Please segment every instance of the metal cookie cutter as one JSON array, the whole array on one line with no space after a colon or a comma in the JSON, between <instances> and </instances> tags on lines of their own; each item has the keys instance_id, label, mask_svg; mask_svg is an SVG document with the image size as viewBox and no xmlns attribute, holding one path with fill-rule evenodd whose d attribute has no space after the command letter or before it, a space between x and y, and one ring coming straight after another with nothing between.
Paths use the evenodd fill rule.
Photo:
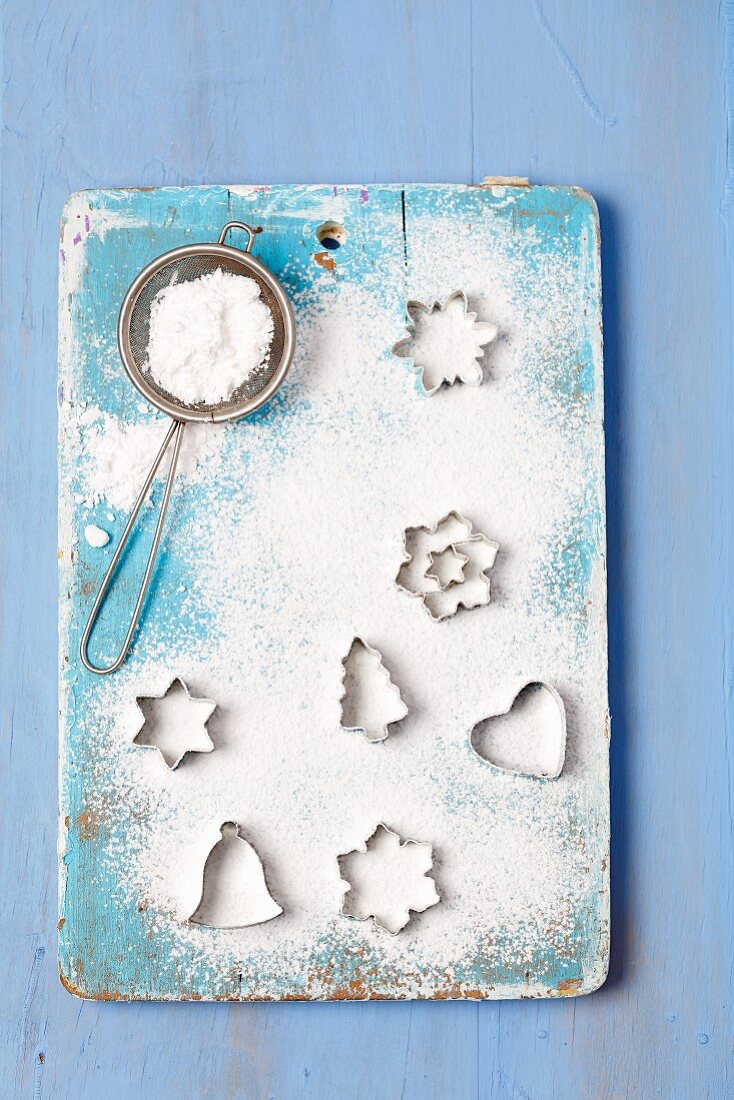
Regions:
<instances>
[{"instance_id":1,"label":"metal cookie cutter","mask_svg":"<svg viewBox=\"0 0 734 1100\"><path fill-rule=\"evenodd\" d=\"M220 928L241 928L264 923L282 914L283 908L272 898L267 885L263 865L255 849L241 834L240 825L229 820L220 826L221 838L210 851L204 864L201 900L188 923Z\"/></svg>"},{"instance_id":2,"label":"metal cookie cutter","mask_svg":"<svg viewBox=\"0 0 734 1100\"><path fill-rule=\"evenodd\" d=\"M143 720L133 739L133 743L140 747L158 750L169 769L174 771L189 752L208 754L215 748L205 726L216 708L215 702L207 698L192 696L183 680L177 677L160 696L137 696L135 702ZM184 745L179 732L186 722L186 711L199 711L199 726L191 742ZM159 726L163 724L172 726L176 735L175 747L159 737ZM159 713L166 705L172 712L169 716ZM150 710L156 712L151 716ZM169 701L164 705L163 700Z\"/></svg>"},{"instance_id":3,"label":"metal cookie cutter","mask_svg":"<svg viewBox=\"0 0 734 1100\"><path fill-rule=\"evenodd\" d=\"M440 589L444 590L452 585L462 583L464 579L464 567L469 563L469 557L461 553L453 546L449 545L443 550L429 553L430 566L425 574L425 578L435 580L438 584Z\"/></svg>"},{"instance_id":4,"label":"metal cookie cutter","mask_svg":"<svg viewBox=\"0 0 734 1100\"><path fill-rule=\"evenodd\" d=\"M147 401L172 418L172 423L148 474L98 592L82 636L80 650L82 662L91 673L110 674L121 666L129 649L141 612L161 539L185 427L188 422L222 423L248 416L270 399L284 381L292 361L295 347L295 320L292 306L283 287L272 272L250 254L254 240L254 230L244 222L230 221L223 227L217 243L193 244L171 250L155 259L138 274L124 297L118 321L118 341L121 358L130 381ZM173 282L192 281L216 270L248 277L257 283L261 297L272 313L274 330L269 354L263 365L250 375L229 398L215 404L187 404L161 388L147 373L147 355L151 306L158 293ZM172 442L173 450L158 520L142 582L126 636L116 659L106 667L93 664L88 653L90 636L111 581L155 476ZM224 245L226 234L237 227L248 235L245 250Z\"/></svg>"},{"instance_id":5,"label":"metal cookie cutter","mask_svg":"<svg viewBox=\"0 0 734 1100\"><path fill-rule=\"evenodd\" d=\"M473 530L472 523L456 511L450 511L432 527L423 525L406 529L404 533L404 555L402 564L396 578L396 586L409 595L420 598L433 621L441 621L454 615L460 608L471 609L487 605L490 601L490 582L486 572L494 566L499 547L498 543Z\"/></svg>"},{"instance_id":6,"label":"metal cookie cutter","mask_svg":"<svg viewBox=\"0 0 734 1100\"><path fill-rule=\"evenodd\" d=\"M560 777L565 761L567 729L565 708L561 696L555 688L545 682L531 681L519 690L507 710L481 720L471 730L470 743L478 756L497 770L513 775L552 780ZM492 733L495 737L485 746L485 735ZM499 732L504 732L504 739L498 743Z\"/></svg>"},{"instance_id":7,"label":"metal cookie cutter","mask_svg":"<svg viewBox=\"0 0 734 1100\"><path fill-rule=\"evenodd\" d=\"M383 741L388 737L389 726L400 721L408 715L408 709L402 698L398 687L392 680L379 651L370 646L359 637L355 637L347 654L342 661L343 671L342 683L343 689L339 698L341 703L341 728L362 733L369 742L375 743Z\"/></svg>"},{"instance_id":8,"label":"metal cookie cutter","mask_svg":"<svg viewBox=\"0 0 734 1100\"><path fill-rule=\"evenodd\" d=\"M422 383L427 395L434 395L444 384L449 386L458 381L471 385L480 385L484 379L480 361L484 353L484 346L496 340L499 326L489 322L477 322L476 313L468 310L467 298L463 290L458 290L448 296L443 302L435 301L429 305L413 299L406 302L406 311L411 323L406 326L409 336L397 342L392 349L394 355L412 360L415 368L421 372ZM455 338L460 332L464 340Z\"/></svg>"},{"instance_id":9,"label":"metal cookie cutter","mask_svg":"<svg viewBox=\"0 0 734 1100\"><path fill-rule=\"evenodd\" d=\"M345 887L341 911L343 915L361 921L371 918L375 928L382 928L394 936L408 923L412 912L421 913L441 901L435 881L428 873L433 867L432 844L408 839L404 840L384 823L380 823L362 846L337 857L341 877ZM385 873L386 867L393 873L390 879Z\"/></svg>"}]
</instances>

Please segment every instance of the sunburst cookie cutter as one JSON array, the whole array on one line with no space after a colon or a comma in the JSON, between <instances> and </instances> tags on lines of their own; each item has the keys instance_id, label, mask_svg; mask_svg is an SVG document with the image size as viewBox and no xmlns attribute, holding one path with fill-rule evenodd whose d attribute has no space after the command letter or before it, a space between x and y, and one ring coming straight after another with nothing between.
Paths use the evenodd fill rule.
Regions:
<instances>
[{"instance_id":1,"label":"sunburst cookie cutter","mask_svg":"<svg viewBox=\"0 0 734 1100\"><path fill-rule=\"evenodd\" d=\"M472 610L490 603L490 580L486 572L494 566L500 544L473 529L473 524L457 511L451 510L433 526L423 525L406 528L403 537L403 560L395 580L397 587L408 595L421 599L431 619L437 622L451 617L461 608Z\"/></svg>"},{"instance_id":2,"label":"sunburst cookie cutter","mask_svg":"<svg viewBox=\"0 0 734 1100\"><path fill-rule=\"evenodd\" d=\"M463 290L456 290L442 301L436 300L429 305L413 298L407 301L405 309L410 322L406 325L408 336L401 339L391 349L393 354L412 361L414 369L420 371L423 388L429 397L445 386L451 386L458 382L475 386L481 385L484 377L481 363L485 347L497 339L499 329L495 323L478 321L476 312L469 310L467 296ZM446 333L441 333L441 326L446 326ZM453 361L453 366L446 365Z\"/></svg>"}]
</instances>

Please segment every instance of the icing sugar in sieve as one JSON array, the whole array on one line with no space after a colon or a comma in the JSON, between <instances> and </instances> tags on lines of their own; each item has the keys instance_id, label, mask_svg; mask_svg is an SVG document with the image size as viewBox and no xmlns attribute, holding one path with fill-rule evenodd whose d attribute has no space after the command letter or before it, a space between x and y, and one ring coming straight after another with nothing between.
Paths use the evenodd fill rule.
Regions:
<instances>
[{"instance_id":1,"label":"icing sugar in sieve","mask_svg":"<svg viewBox=\"0 0 734 1100\"><path fill-rule=\"evenodd\" d=\"M140 272L128 290L121 308L118 323L118 344L124 367L131 382L146 400L173 419L148 474L98 592L81 640L80 652L83 663L90 672L109 675L121 666L128 652L142 609L160 543L186 424L193 421L220 423L245 417L264 405L283 383L292 362L295 346L295 320L292 306L283 287L271 271L251 255L255 232L246 223L231 221L224 226L216 244L194 244L171 250L158 257ZM217 271L250 279L257 284L259 296L272 316L272 338L262 360L225 399L215 402L187 402L162 387L148 370L148 355L151 309L156 298L166 287L203 278ZM171 444L173 449L158 520L143 578L126 636L116 659L106 667L93 664L88 653L90 637L118 564L154 478ZM223 244L227 234L234 227L244 231L248 238L245 250Z\"/></svg>"}]
</instances>

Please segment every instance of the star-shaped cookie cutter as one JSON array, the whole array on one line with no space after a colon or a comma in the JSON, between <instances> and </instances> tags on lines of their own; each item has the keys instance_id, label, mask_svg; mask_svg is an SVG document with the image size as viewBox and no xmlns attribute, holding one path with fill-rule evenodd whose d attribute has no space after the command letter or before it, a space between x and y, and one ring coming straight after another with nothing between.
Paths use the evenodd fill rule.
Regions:
<instances>
[{"instance_id":1,"label":"star-shaped cookie cutter","mask_svg":"<svg viewBox=\"0 0 734 1100\"><path fill-rule=\"evenodd\" d=\"M170 771L174 771L188 753L211 753L215 747L208 734L207 723L216 708L216 703L209 698L192 696L185 682L179 677L175 677L161 695L146 695L136 697L135 702L142 720L133 738L133 743L139 747L158 750ZM150 734L151 740L144 739L146 727L151 723L151 716L145 712L151 709L145 705L158 703L168 697L171 692L179 693L184 692L188 704L206 710L206 714L201 716L201 730L204 736L201 743L185 747L178 753L168 752L154 740L155 722Z\"/></svg>"},{"instance_id":2,"label":"star-shaped cookie cutter","mask_svg":"<svg viewBox=\"0 0 734 1100\"><path fill-rule=\"evenodd\" d=\"M462 583L464 579L464 567L469 563L469 557L456 549L456 545L449 545L443 551L429 552L430 566L424 574L426 578L435 580L442 591L456 584Z\"/></svg>"}]
</instances>

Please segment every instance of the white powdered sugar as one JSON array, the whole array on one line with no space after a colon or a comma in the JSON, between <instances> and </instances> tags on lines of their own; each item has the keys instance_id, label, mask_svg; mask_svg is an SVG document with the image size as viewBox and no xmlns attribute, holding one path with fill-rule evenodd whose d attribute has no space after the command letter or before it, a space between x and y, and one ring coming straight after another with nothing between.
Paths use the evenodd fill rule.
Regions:
<instances>
[{"instance_id":1,"label":"white powdered sugar","mask_svg":"<svg viewBox=\"0 0 734 1100\"><path fill-rule=\"evenodd\" d=\"M110 540L109 534L104 530L94 524L88 524L85 528L85 537L88 544L92 547L97 548L101 548L107 545Z\"/></svg>"},{"instance_id":2,"label":"white powdered sugar","mask_svg":"<svg viewBox=\"0 0 734 1100\"><path fill-rule=\"evenodd\" d=\"M261 298L259 286L252 278L217 269L196 279L172 284L158 292L151 305L147 369L157 384L187 405L202 403L214 404L225 400L262 365L269 351L273 335L273 318L269 308Z\"/></svg>"},{"instance_id":3,"label":"white powdered sugar","mask_svg":"<svg viewBox=\"0 0 734 1100\"><path fill-rule=\"evenodd\" d=\"M165 437L169 421L161 416L129 422L114 417L95 406L82 411L76 422L81 438L84 495L82 500L89 508L103 500L110 506L127 513L132 507L145 481L149 469ZM207 465L221 458L222 434L227 428L194 423L186 424L176 473L191 482L205 478ZM158 472L158 479L166 476L168 464L165 458Z\"/></svg>"},{"instance_id":4,"label":"white powdered sugar","mask_svg":"<svg viewBox=\"0 0 734 1100\"><path fill-rule=\"evenodd\" d=\"M394 973L429 975L406 991L445 989L463 962L478 956L513 973L534 966L549 946L558 958L574 957L579 914L594 887L590 872L603 833L607 761L603 562L594 547L586 601L559 570L589 507L588 486L602 485L600 416L557 395L549 369L563 340L575 347L579 274L574 256L539 262L529 299L527 270L498 227L491 236L432 217L411 226L409 278L400 264L354 282L325 278L295 300L298 340L293 368L274 413L228 426L188 426L179 471L190 506L184 528L171 509L165 564L170 584L156 591L130 656L117 674L86 683L75 726L96 767L85 810L106 823L102 869L113 877L122 921L143 912L147 931L187 967L191 960L218 978L258 957L265 961L246 992L265 997L293 991L328 942L336 958L363 953ZM434 523L454 508L499 545L489 604L439 623L396 585L406 527ZM431 844L440 903L415 916L396 937L341 915L343 891L337 856L362 847L381 820L401 836ZM410 365L389 352L403 331L404 299L442 297L463 285L474 310L498 323L502 337L490 349L484 386L446 389L427 400ZM500 714L530 679L554 684L567 706L568 750L560 779L543 781L501 773L474 752L470 731L484 716ZM167 427L163 417L143 421L66 407L66 430L77 429L81 502L88 508L130 509ZM188 921L201 899L203 866L226 821L237 822L265 867L268 887L284 914L262 925L234 930L201 929ZM158 755L135 746L136 696L161 695L175 675L218 706L208 726L215 751L189 757L172 773ZM380 651L410 713L380 745L340 728L343 661L356 634ZM186 401L212 400L213 354L196 361L194 340L173 369L156 350L156 370L176 370ZM227 336L228 386L244 378ZM403 239L387 224L381 238L402 257ZM331 995L326 970L308 995ZM172 347L174 325L158 330ZM157 379L174 393L174 373ZM90 522L83 506L73 522Z\"/></svg>"}]
</instances>

